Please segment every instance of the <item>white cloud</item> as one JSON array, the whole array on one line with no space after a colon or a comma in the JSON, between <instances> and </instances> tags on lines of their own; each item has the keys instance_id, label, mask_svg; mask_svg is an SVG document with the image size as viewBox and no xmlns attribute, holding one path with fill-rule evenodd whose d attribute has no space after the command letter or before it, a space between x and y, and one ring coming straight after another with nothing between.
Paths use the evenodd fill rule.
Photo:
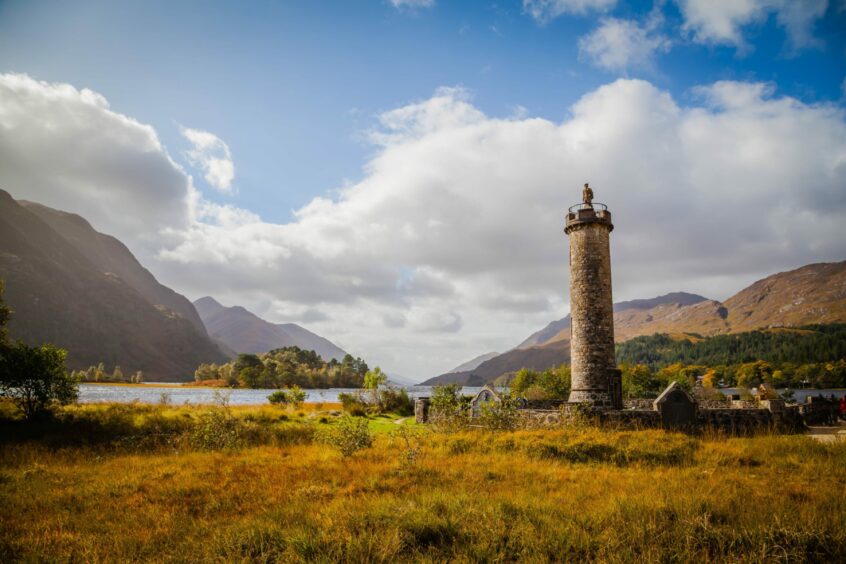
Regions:
<instances>
[{"instance_id":1,"label":"white cloud","mask_svg":"<svg viewBox=\"0 0 846 564\"><path fill-rule=\"evenodd\" d=\"M235 175L235 170L230 149L226 143L216 135L206 131L184 127L180 127L180 133L192 144L193 148L185 152L185 156L191 164L203 171L205 180L213 187L222 192L229 193L233 192L232 182Z\"/></svg>"},{"instance_id":2,"label":"white cloud","mask_svg":"<svg viewBox=\"0 0 846 564\"><path fill-rule=\"evenodd\" d=\"M616 5L617 0L523 0L523 10L538 22L544 23L557 17L566 14L584 15L590 12L597 11L605 11Z\"/></svg>"},{"instance_id":3,"label":"white cloud","mask_svg":"<svg viewBox=\"0 0 846 564\"><path fill-rule=\"evenodd\" d=\"M101 96L37 82L28 90L0 90L0 186L8 186L15 195L81 213L138 250L138 233L125 223L159 225L158 215L176 202L185 202L163 228L151 228L159 253L140 257L165 283L194 297L206 294L264 312L275 320L309 319L308 327L391 372L422 379L487 350L504 350L566 311L567 241L561 230L565 209L579 199L583 182L591 181L598 200L609 203L617 226L611 237L616 300L687 290L722 299L762 275L812 262L846 259L846 118L842 109L776 96L769 85L723 81L697 89L693 106L681 106L667 93L641 80L617 80L584 95L563 122L520 116L502 119L484 115L463 90L443 89L431 98L384 113L373 139L379 143L360 180L341 189L335 199L315 198L287 224L268 223L250 211L207 203L157 142L153 130L109 110ZM144 167L129 167L138 177L115 188L123 198L152 202L144 207L90 205L89 186L101 186L100 169L122 170L138 156L167 164L167 175ZM69 98L97 100L86 120L62 117ZM136 142L105 156L86 151L125 137ZM67 184L61 179L70 172L72 162L79 181ZM45 114L52 122L51 130L36 126ZM172 177L167 191L157 183Z\"/></svg>"},{"instance_id":4,"label":"white cloud","mask_svg":"<svg viewBox=\"0 0 846 564\"><path fill-rule=\"evenodd\" d=\"M189 179L164 150L153 128L111 110L104 96L87 89L79 90L70 85L38 81L21 74L1 74L0 79L0 186L17 196L43 202L61 209L72 210L91 220L97 229L116 234L130 233L135 242L146 241L151 245L161 245L158 233L163 227L184 226L189 219Z\"/></svg>"},{"instance_id":5,"label":"white cloud","mask_svg":"<svg viewBox=\"0 0 846 564\"><path fill-rule=\"evenodd\" d=\"M828 0L677 0L685 22L682 29L692 32L695 42L732 45L743 51L750 49L743 37L743 26L764 22L770 13L775 13L779 25L785 28L788 35L788 42L791 50L813 47L817 47L821 44L813 35L812 31L816 20L823 16L828 6Z\"/></svg>"},{"instance_id":6,"label":"white cloud","mask_svg":"<svg viewBox=\"0 0 846 564\"><path fill-rule=\"evenodd\" d=\"M597 29L579 40L579 57L588 59L595 65L610 71L625 71L632 68L652 70L655 52L667 52L671 46L670 40L656 31L656 26L649 23L642 25L635 21L612 18L604 18Z\"/></svg>"},{"instance_id":7,"label":"white cloud","mask_svg":"<svg viewBox=\"0 0 846 564\"><path fill-rule=\"evenodd\" d=\"M389 0L391 4L394 8L400 9L405 8L427 8L435 6L435 0Z\"/></svg>"}]
</instances>

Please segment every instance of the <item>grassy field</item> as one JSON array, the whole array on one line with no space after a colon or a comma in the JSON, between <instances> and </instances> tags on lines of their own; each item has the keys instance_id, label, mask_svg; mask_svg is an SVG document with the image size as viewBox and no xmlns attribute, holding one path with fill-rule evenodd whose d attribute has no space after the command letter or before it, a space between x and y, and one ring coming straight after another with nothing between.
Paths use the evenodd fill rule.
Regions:
<instances>
[{"instance_id":1,"label":"grassy field","mask_svg":"<svg viewBox=\"0 0 846 564\"><path fill-rule=\"evenodd\" d=\"M0 427L0 561L440 561L573 560L636 561L779 561L846 561L846 444L819 444L803 436L695 437L659 431L609 431L586 426L542 431L436 433L389 415L370 420L374 445L345 458L320 438L338 427L335 406L288 411L267 406L233 408L89 405L64 407L55 421L32 424L13 420L7 411Z\"/></svg>"}]
</instances>

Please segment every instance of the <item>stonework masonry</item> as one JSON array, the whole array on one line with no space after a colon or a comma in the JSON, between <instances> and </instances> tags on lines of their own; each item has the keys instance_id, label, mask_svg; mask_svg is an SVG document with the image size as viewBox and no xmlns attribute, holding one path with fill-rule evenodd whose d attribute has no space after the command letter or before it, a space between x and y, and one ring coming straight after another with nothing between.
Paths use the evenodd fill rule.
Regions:
<instances>
[{"instance_id":1,"label":"stonework masonry","mask_svg":"<svg viewBox=\"0 0 846 564\"><path fill-rule=\"evenodd\" d=\"M570 251L571 364L572 374L572 386L569 401L573 403L582 403L601 408L622 409L620 373L616 368L614 338L610 251L609 235L613 228L610 212L601 204L585 204L572 207L567 217L565 232L569 237Z\"/></svg>"}]
</instances>

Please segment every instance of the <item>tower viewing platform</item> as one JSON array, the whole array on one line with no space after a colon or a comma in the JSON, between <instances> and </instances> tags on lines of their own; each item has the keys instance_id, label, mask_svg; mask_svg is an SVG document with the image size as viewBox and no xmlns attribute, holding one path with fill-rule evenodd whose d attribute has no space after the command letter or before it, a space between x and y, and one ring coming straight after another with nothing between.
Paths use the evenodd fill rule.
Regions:
<instances>
[{"instance_id":1,"label":"tower viewing platform","mask_svg":"<svg viewBox=\"0 0 846 564\"><path fill-rule=\"evenodd\" d=\"M577 229L580 225L599 223L607 225L609 232L613 230L613 226L610 212L605 204L592 202L587 204L583 202L570 207L567 215L565 227L565 233L569 234L572 230Z\"/></svg>"}]
</instances>

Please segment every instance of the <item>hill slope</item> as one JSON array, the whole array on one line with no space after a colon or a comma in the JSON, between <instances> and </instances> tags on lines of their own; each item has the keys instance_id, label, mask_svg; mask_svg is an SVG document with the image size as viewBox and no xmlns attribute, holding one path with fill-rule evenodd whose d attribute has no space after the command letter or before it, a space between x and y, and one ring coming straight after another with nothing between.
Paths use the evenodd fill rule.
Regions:
<instances>
[{"instance_id":1,"label":"hill slope","mask_svg":"<svg viewBox=\"0 0 846 564\"><path fill-rule=\"evenodd\" d=\"M259 317L240 306L226 307L208 296L195 301L194 305L208 332L212 337L236 352L243 353L261 354L277 348L288 346L296 346L306 350L314 350L325 360L336 359L340 362L347 353L328 340L293 323L273 324Z\"/></svg>"},{"instance_id":2,"label":"hill slope","mask_svg":"<svg viewBox=\"0 0 846 564\"><path fill-rule=\"evenodd\" d=\"M98 233L80 218L38 206L36 213L18 203L7 193L0 189L0 277L6 281L5 301L15 310L9 326L11 336L32 344L49 342L68 350L68 368L76 369L103 362L109 367L118 363L126 374L142 369L148 381L176 381L192 379L195 368L202 362L218 362L226 360L220 350L190 318L170 309L164 303L151 303L144 294L121 277L118 272L126 274L149 295L157 293L166 299L156 301L174 304L183 310L185 298L158 284L119 241ZM62 231L75 234L68 239L41 218L52 215L76 224ZM87 242L105 247L109 252L104 255L97 250L79 251ZM107 271L100 267L110 260L114 267Z\"/></svg>"},{"instance_id":3,"label":"hill slope","mask_svg":"<svg viewBox=\"0 0 846 564\"><path fill-rule=\"evenodd\" d=\"M124 282L141 294L150 304L160 306L177 313L194 325L202 334L206 334L206 329L190 300L158 282L152 274L140 264L125 245L114 237L97 232L85 219L78 215L57 210L32 202L22 200L18 203L41 219L73 246L102 272L115 274Z\"/></svg>"},{"instance_id":4,"label":"hill slope","mask_svg":"<svg viewBox=\"0 0 846 564\"><path fill-rule=\"evenodd\" d=\"M490 352L478 356L450 370L449 373L465 372L477 368L480 364L497 356L501 353L495 352Z\"/></svg>"},{"instance_id":5,"label":"hill slope","mask_svg":"<svg viewBox=\"0 0 846 564\"><path fill-rule=\"evenodd\" d=\"M642 335L686 333L695 333L707 336L743 332L765 327L793 327L816 323L846 322L846 261L835 263L819 263L772 275L756 282L722 303L692 294L677 292L650 299L621 302L614 305L615 340L620 343ZM569 361L569 339L570 319L568 315L530 336L514 349L479 365L474 370L437 376L424 383L466 383L472 376L474 381L489 382L503 374L523 367L542 369Z\"/></svg>"}]
</instances>

